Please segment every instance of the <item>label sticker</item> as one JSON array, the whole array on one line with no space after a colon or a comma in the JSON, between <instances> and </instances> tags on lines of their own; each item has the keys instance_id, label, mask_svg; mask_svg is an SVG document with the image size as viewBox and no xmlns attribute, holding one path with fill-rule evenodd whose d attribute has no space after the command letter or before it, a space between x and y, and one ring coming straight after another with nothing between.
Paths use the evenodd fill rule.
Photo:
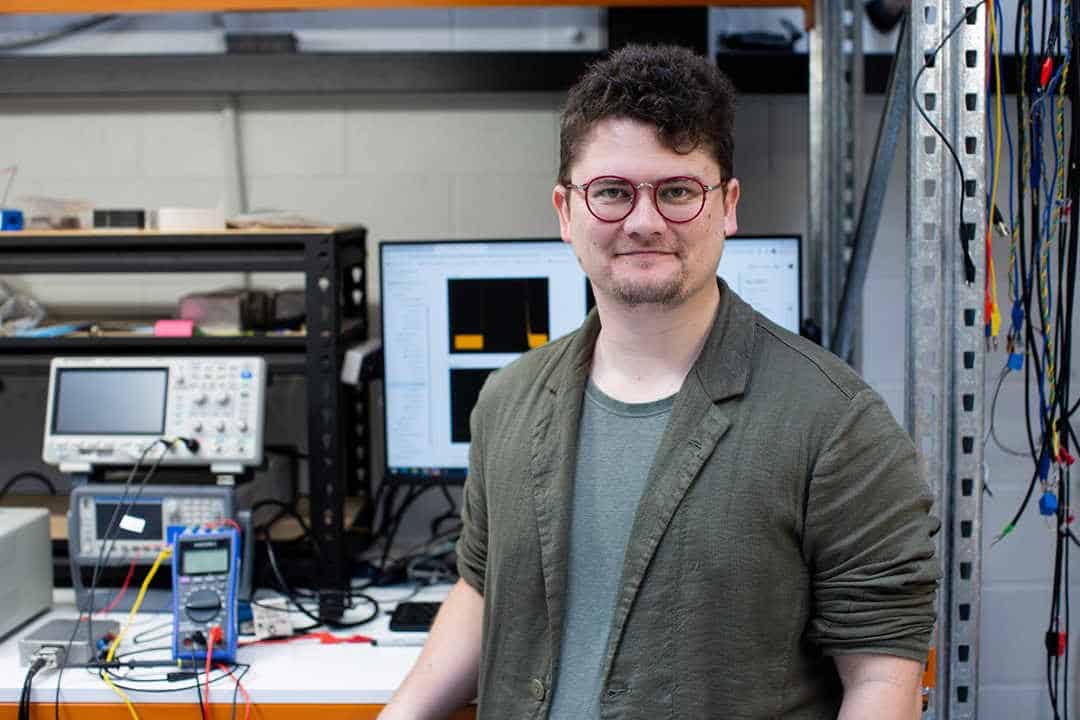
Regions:
<instances>
[{"instance_id":1,"label":"label sticker","mask_svg":"<svg viewBox=\"0 0 1080 720\"><path fill-rule=\"evenodd\" d=\"M144 530L146 523L145 519L125 514L120 521L119 526L122 529L131 533L138 534L142 534Z\"/></svg>"}]
</instances>

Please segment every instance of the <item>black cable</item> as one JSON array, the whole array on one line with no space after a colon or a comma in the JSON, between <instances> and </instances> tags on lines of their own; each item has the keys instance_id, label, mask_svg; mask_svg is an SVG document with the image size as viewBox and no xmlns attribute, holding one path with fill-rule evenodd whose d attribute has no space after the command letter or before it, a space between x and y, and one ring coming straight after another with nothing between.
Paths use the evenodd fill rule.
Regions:
<instances>
[{"instance_id":1,"label":"black cable","mask_svg":"<svg viewBox=\"0 0 1080 720\"><path fill-rule=\"evenodd\" d=\"M3 498L16 484L22 480L36 480L45 485L51 495L57 495L57 490L55 485L47 476L35 471L24 471L16 474L7 481L0 490L0 498Z\"/></svg>"},{"instance_id":2,"label":"black cable","mask_svg":"<svg viewBox=\"0 0 1080 720\"><path fill-rule=\"evenodd\" d=\"M991 439L999 449L1006 454L1018 457L1031 457L1028 452L1014 450L1006 446L1002 440L997 436L995 425L996 415L996 409L999 396L1004 381L1010 372L1009 368L1006 366L999 375L997 383L992 397L989 428L986 439Z\"/></svg>"},{"instance_id":3,"label":"black cable","mask_svg":"<svg viewBox=\"0 0 1080 720\"><path fill-rule=\"evenodd\" d=\"M90 591L88 597L88 610L86 616L88 627L88 636L93 643L93 615L97 583L109 561L119 532L121 520L139 500L147 484L176 441L170 440L158 439L144 449L140 456L140 460L144 459L151 449L161 443L164 449L141 478L131 499L124 504L132 479L139 467L139 462L134 466L125 483L125 489L120 502L115 508L101 546L95 570L92 574ZM77 633L81 617L77 620L73 636ZM59 692L59 676L57 689Z\"/></svg>"},{"instance_id":4,"label":"black cable","mask_svg":"<svg viewBox=\"0 0 1080 720\"><path fill-rule=\"evenodd\" d=\"M22 688L18 709L18 720L30 720L31 696L31 690L33 677L48 663L45 659L40 657L31 663L26 674Z\"/></svg>"},{"instance_id":5,"label":"black cable","mask_svg":"<svg viewBox=\"0 0 1080 720\"><path fill-rule=\"evenodd\" d=\"M193 647L191 654L192 665L195 673L194 680L194 686L196 691L200 713L202 720L209 720L207 717L206 708L203 702L202 693L200 686L198 674L198 664L194 649ZM206 682L209 684L209 675ZM209 696L209 687L207 692Z\"/></svg>"},{"instance_id":6,"label":"black cable","mask_svg":"<svg viewBox=\"0 0 1080 720\"><path fill-rule=\"evenodd\" d=\"M964 216L965 187L966 181L961 162L955 150L942 132L926 113L919 101L918 88L920 79L925 70L934 63L938 53L952 37L969 19L974 17L980 7L985 4L987 0L980 0L976 4L967 8L963 16L953 26L941 41L925 59L923 64L913 80L911 93L912 99L919 114L943 143L953 159L960 179L960 201L959 206L960 228L960 241L964 256L965 279L969 284L975 281L975 266L969 248L973 237L969 236L967 228L974 230L974 224L965 223Z\"/></svg>"},{"instance_id":7,"label":"black cable","mask_svg":"<svg viewBox=\"0 0 1080 720\"><path fill-rule=\"evenodd\" d=\"M115 14L95 16L89 19L67 25L58 30L36 36L28 39L0 45L0 52L25 49L42 45L89 30L116 19L121 16Z\"/></svg>"},{"instance_id":8,"label":"black cable","mask_svg":"<svg viewBox=\"0 0 1080 720\"><path fill-rule=\"evenodd\" d=\"M234 683L231 706L231 720L236 720L237 702L237 697L240 686L240 682L244 674L239 674L234 676ZM244 672L246 674L246 668Z\"/></svg>"},{"instance_id":9,"label":"black cable","mask_svg":"<svg viewBox=\"0 0 1080 720\"><path fill-rule=\"evenodd\" d=\"M148 445L143 450L126 479L120 500L115 507L102 539L97 560L91 576L91 584L88 597L88 609L86 616L88 627L88 636L93 642L92 619L94 608L94 597L99 577L111 554L116 538L110 538L118 529L118 523L121 509L127 500L132 482L147 454L161 442L166 448L151 468L144 474L137 493L133 500L126 507L131 507L141 494L146 483L167 453L171 443L163 439L158 439ZM59 712L61 683L65 665L61 664L58 670L56 688L54 698L54 720L60 720ZM81 626L83 615L78 613L74 627L68 641L68 647L72 644Z\"/></svg>"},{"instance_id":10,"label":"black cable","mask_svg":"<svg viewBox=\"0 0 1080 720\"><path fill-rule=\"evenodd\" d=\"M344 622L321 618L307 610L302 604L302 598L289 586L280 570L268 532L264 531L266 538L265 546L272 573L279 584L281 592L286 596L301 613L319 625L324 625L332 629L345 629L362 626L369 623L378 617L380 610L378 602L372 597L363 593L350 596L364 600L372 605L372 611L370 615L358 621Z\"/></svg>"},{"instance_id":11,"label":"black cable","mask_svg":"<svg viewBox=\"0 0 1080 720\"><path fill-rule=\"evenodd\" d=\"M115 686L121 689L141 693L163 694L191 692L194 684L198 684L200 701L202 697L202 685L204 681L193 681L192 685L185 684L167 688L154 688L138 687L126 683L159 683L166 682L168 678L162 677L132 678L118 675L107 668L102 668L101 673L107 673ZM209 681L211 685L221 682L228 676L219 669L213 668ZM251 668L249 663L233 663L229 668L232 672L239 668ZM191 671L195 674L201 673L205 674L200 668L194 667Z\"/></svg>"},{"instance_id":12,"label":"black cable","mask_svg":"<svg viewBox=\"0 0 1080 720\"><path fill-rule=\"evenodd\" d=\"M408 494L397 511L392 514L384 534L384 547L377 570L380 576L386 576L390 552L395 538L407 512L419 498L437 486L433 484L417 487L411 487ZM396 495L397 487L390 491L389 499L391 503Z\"/></svg>"},{"instance_id":13,"label":"black cable","mask_svg":"<svg viewBox=\"0 0 1080 720\"><path fill-rule=\"evenodd\" d=\"M456 502L450 492L448 484L445 481L438 484L448 504L448 509L442 514L434 518L430 524L430 540L432 541L440 535L441 526L445 523L461 519L458 510Z\"/></svg>"}]
</instances>

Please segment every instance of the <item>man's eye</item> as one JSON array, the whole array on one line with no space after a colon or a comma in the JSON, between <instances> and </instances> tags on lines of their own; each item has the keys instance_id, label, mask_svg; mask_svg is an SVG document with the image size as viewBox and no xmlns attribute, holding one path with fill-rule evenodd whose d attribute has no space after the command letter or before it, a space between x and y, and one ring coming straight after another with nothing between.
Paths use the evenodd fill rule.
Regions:
<instances>
[{"instance_id":1,"label":"man's eye","mask_svg":"<svg viewBox=\"0 0 1080 720\"><path fill-rule=\"evenodd\" d=\"M622 202L627 201L632 197L632 193L624 187L612 186L606 186L592 189L591 196L594 200L605 202Z\"/></svg>"},{"instance_id":2,"label":"man's eye","mask_svg":"<svg viewBox=\"0 0 1080 720\"><path fill-rule=\"evenodd\" d=\"M700 190L689 184L675 184L673 185L665 185L660 188L659 193L661 201L665 202L678 203L696 200L700 194Z\"/></svg>"}]
</instances>

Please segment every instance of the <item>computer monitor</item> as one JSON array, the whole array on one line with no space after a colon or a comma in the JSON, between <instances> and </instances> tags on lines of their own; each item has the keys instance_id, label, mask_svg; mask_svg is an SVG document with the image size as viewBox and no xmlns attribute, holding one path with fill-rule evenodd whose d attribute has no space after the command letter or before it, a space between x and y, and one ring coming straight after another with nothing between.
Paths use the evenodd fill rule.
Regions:
<instances>
[{"instance_id":1,"label":"computer monitor","mask_svg":"<svg viewBox=\"0 0 1080 720\"><path fill-rule=\"evenodd\" d=\"M801 238L797 235L782 236L733 236L726 239L717 274L741 297L757 310L777 324L794 333L799 333L802 314L801 307L802 274L801 269Z\"/></svg>"},{"instance_id":2,"label":"computer monitor","mask_svg":"<svg viewBox=\"0 0 1080 720\"><path fill-rule=\"evenodd\" d=\"M527 351L578 328L586 315L586 280L570 246L557 239L429 242L385 242L380 245L381 297L384 361L384 401L387 480L463 482L468 462L469 416L486 377Z\"/></svg>"}]
</instances>

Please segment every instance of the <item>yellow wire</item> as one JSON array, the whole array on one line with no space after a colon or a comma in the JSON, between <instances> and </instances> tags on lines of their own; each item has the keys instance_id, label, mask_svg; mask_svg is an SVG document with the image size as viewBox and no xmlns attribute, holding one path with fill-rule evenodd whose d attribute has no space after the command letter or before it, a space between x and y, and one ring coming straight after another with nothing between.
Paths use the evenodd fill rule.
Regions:
<instances>
[{"instance_id":1,"label":"yellow wire","mask_svg":"<svg viewBox=\"0 0 1080 720\"><path fill-rule=\"evenodd\" d=\"M1000 58L998 47L994 8L991 4L987 9L989 24L990 43L993 49L997 100L995 111L995 136L994 163L987 240L992 239L993 211L996 206L1003 128L1002 116L1004 101L1001 85ZM997 297L996 272L994 265L991 240L987 255L988 271L988 279L991 301L991 337L996 338L999 333L1001 321L1000 311Z\"/></svg>"},{"instance_id":2,"label":"yellow wire","mask_svg":"<svg viewBox=\"0 0 1080 720\"><path fill-rule=\"evenodd\" d=\"M106 658L106 662L111 662L120 643L123 636L129 627L143 601L150 584L162 561L171 556L172 552L171 548L167 547L160 551L144 580L123 627L119 631L109 648Z\"/></svg>"},{"instance_id":3,"label":"yellow wire","mask_svg":"<svg viewBox=\"0 0 1080 720\"><path fill-rule=\"evenodd\" d=\"M112 661L123 636L130 626L141 605L151 582L162 562L173 554L171 548L167 547L160 551L145 578L124 624L111 643L106 656L107 663ZM134 720L140 720L138 713L127 694L121 689L114 685L107 673L103 673L102 678L105 682L124 702Z\"/></svg>"},{"instance_id":4,"label":"yellow wire","mask_svg":"<svg viewBox=\"0 0 1080 720\"><path fill-rule=\"evenodd\" d=\"M134 706L126 693L115 685L107 673L103 673L101 677L111 690L122 699L126 706L133 720L141 720Z\"/></svg>"}]
</instances>

